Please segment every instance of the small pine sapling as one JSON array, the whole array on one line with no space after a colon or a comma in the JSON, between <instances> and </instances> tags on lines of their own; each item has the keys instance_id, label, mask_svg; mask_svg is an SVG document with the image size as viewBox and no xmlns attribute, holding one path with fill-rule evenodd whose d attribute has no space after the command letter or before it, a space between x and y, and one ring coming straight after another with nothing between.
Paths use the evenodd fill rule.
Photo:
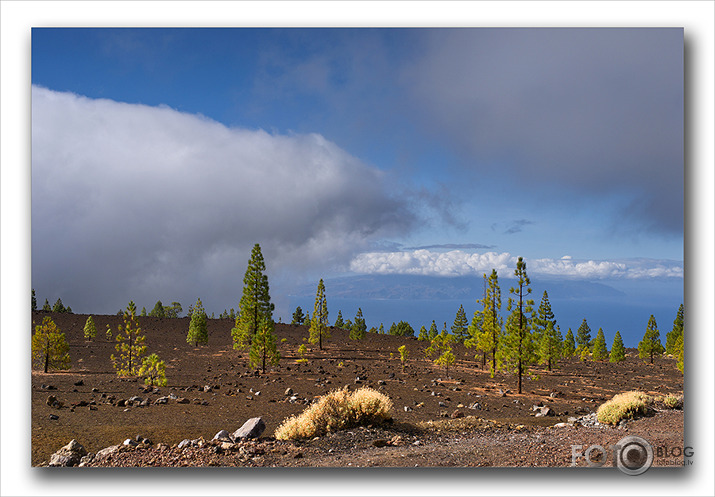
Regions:
<instances>
[{"instance_id":1,"label":"small pine sapling","mask_svg":"<svg viewBox=\"0 0 715 497\"><path fill-rule=\"evenodd\" d=\"M156 353L152 353L152 354L144 358L141 368L139 370L138 375L145 378L145 384L153 386L167 386L166 371L166 367L164 361L160 359Z\"/></svg>"},{"instance_id":2,"label":"small pine sapling","mask_svg":"<svg viewBox=\"0 0 715 497\"><path fill-rule=\"evenodd\" d=\"M124 311L124 326L119 325L116 337L117 344L114 346L120 356L111 355L111 360L118 376L136 376L141 366L143 357L147 348L144 344L146 337L142 335L136 315L136 307L133 301L130 301L126 311Z\"/></svg>"},{"instance_id":3,"label":"small pine sapling","mask_svg":"<svg viewBox=\"0 0 715 497\"><path fill-rule=\"evenodd\" d=\"M191 317L189 329L186 339L187 343L194 343L195 348L200 344L208 344L207 317L200 298L199 298L193 307L190 315Z\"/></svg>"},{"instance_id":4,"label":"small pine sapling","mask_svg":"<svg viewBox=\"0 0 715 497\"><path fill-rule=\"evenodd\" d=\"M401 345L398 349L400 356L402 371L404 374L407 361L408 361L409 353L405 345Z\"/></svg>"},{"instance_id":5,"label":"small pine sapling","mask_svg":"<svg viewBox=\"0 0 715 497\"><path fill-rule=\"evenodd\" d=\"M296 361L299 363L307 363L310 361L305 357L306 351L307 353L307 348L305 344L301 344L298 348L298 352L300 356L300 358Z\"/></svg>"}]
</instances>

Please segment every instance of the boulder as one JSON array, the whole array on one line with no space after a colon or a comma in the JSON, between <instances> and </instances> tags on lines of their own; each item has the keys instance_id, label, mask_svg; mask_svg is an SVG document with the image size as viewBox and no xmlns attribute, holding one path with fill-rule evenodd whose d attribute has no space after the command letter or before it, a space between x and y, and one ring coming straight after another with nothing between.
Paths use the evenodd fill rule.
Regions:
<instances>
[{"instance_id":1,"label":"boulder","mask_svg":"<svg viewBox=\"0 0 715 497\"><path fill-rule=\"evenodd\" d=\"M265 429L266 428L265 423L260 417L255 417L248 420L237 430L232 434L234 440L246 438L259 438Z\"/></svg>"},{"instance_id":2,"label":"boulder","mask_svg":"<svg viewBox=\"0 0 715 497\"><path fill-rule=\"evenodd\" d=\"M75 440L73 439L65 446L60 449L50 457L49 466L52 467L69 467L78 465L82 457L86 456L87 452L85 448Z\"/></svg>"},{"instance_id":3,"label":"boulder","mask_svg":"<svg viewBox=\"0 0 715 497\"><path fill-rule=\"evenodd\" d=\"M154 404L167 404L169 400L169 397L165 396L159 398L154 401Z\"/></svg>"},{"instance_id":4,"label":"boulder","mask_svg":"<svg viewBox=\"0 0 715 497\"><path fill-rule=\"evenodd\" d=\"M225 430L221 430L213 437L212 441L213 440L227 441L232 442L233 440L231 437L230 433Z\"/></svg>"},{"instance_id":5,"label":"boulder","mask_svg":"<svg viewBox=\"0 0 715 497\"><path fill-rule=\"evenodd\" d=\"M536 417L554 416L555 415L554 411L551 408L544 406L534 410L536 410L535 418Z\"/></svg>"}]
</instances>

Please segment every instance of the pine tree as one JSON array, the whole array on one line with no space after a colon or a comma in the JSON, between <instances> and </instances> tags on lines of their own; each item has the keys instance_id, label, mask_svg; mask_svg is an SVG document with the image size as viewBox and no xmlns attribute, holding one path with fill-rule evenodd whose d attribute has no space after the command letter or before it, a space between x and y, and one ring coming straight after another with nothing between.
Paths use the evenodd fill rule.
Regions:
<instances>
[{"instance_id":1,"label":"pine tree","mask_svg":"<svg viewBox=\"0 0 715 497\"><path fill-rule=\"evenodd\" d=\"M367 330L366 324L361 308L359 308L355 318L355 320L350 329L350 339L360 340L365 338Z\"/></svg>"},{"instance_id":2,"label":"pine tree","mask_svg":"<svg viewBox=\"0 0 715 497\"><path fill-rule=\"evenodd\" d=\"M489 348L486 342L487 340L487 332L482 328L484 317L484 311L477 310L474 314L471 322L468 328L468 331L470 338L465 341L465 347L476 349L475 359L479 359L479 353L481 352L482 361L481 364L481 369L485 369L486 365L486 359Z\"/></svg>"},{"instance_id":3,"label":"pine tree","mask_svg":"<svg viewBox=\"0 0 715 497\"><path fill-rule=\"evenodd\" d=\"M85 339L90 340L96 337L97 330L92 316L90 315L87 319L84 328L84 335Z\"/></svg>"},{"instance_id":4,"label":"pine tree","mask_svg":"<svg viewBox=\"0 0 715 497\"><path fill-rule=\"evenodd\" d=\"M322 350L322 340L330 338L327 303L325 293L325 288L323 280L321 278L318 284L314 306L314 313L310 322L309 335L309 342L314 344L319 343L319 349Z\"/></svg>"},{"instance_id":5,"label":"pine tree","mask_svg":"<svg viewBox=\"0 0 715 497\"><path fill-rule=\"evenodd\" d=\"M155 317L164 318L165 316L165 310L163 305L161 301L157 301L153 309L149 312L149 316L151 317Z\"/></svg>"},{"instance_id":6,"label":"pine tree","mask_svg":"<svg viewBox=\"0 0 715 497\"><path fill-rule=\"evenodd\" d=\"M47 299L46 299L44 304L42 308L42 311L47 312L51 312L52 310L52 309Z\"/></svg>"},{"instance_id":7,"label":"pine tree","mask_svg":"<svg viewBox=\"0 0 715 497\"><path fill-rule=\"evenodd\" d=\"M62 302L61 298L58 298L52 309L53 312L58 313L64 313L67 311L66 310Z\"/></svg>"},{"instance_id":8,"label":"pine tree","mask_svg":"<svg viewBox=\"0 0 715 497\"><path fill-rule=\"evenodd\" d=\"M429 339L427 330L423 324L420 329L418 333L418 337L417 337L419 341L425 341Z\"/></svg>"},{"instance_id":9,"label":"pine tree","mask_svg":"<svg viewBox=\"0 0 715 497\"><path fill-rule=\"evenodd\" d=\"M400 353L400 357L402 369L403 374L405 372L405 368L408 360L409 354L408 350L407 350L405 345L400 345L402 346L398 347L398 352Z\"/></svg>"},{"instance_id":10,"label":"pine tree","mask_svg":"<svg viewBox=\"0 0 715 497\"><path fill-rule=\"evenodd\" d=\"M32 354L33 362L43 368L46 374L50 368L63 370L70 369L71 362L69 352L69 346L65 338L65 334L59 330L51 318L48 316L43 318L42 325L35 326L35 332L32 338Z\"/></svg>"},{"instance_id":11,"label":"pine tree","mask_svg":"<svg viewBox=\"0 0 715 497\"><path fill-rule=\"evenodd\" d=\"M196 303L192 308L189 330L186 339L187 343L194 343L195 348L200 344L208 344L207 317L200 298L198 298Z\"/></svg>"},{"instance_id":12,"label":"pine tree","mask_svg":"<svg viewBox=\"0 0 715 497\"><path fill-rule=\"evenodd\" d=\"M428 337L431 341L433 339L439 334L438 331L435 321L433 320L428 333Z\"/></svg>"},{"instance_id":13,"label":"pine tree","mask_svg":"<svg viewBox=\"0 0 715 497\"><path fill-rule=\"evenodd\" d=\"M619 331L617 331L614 338L609 358L610 363L615 363L620 362L625 360L625 348Z\"/></svg>"},{"instance_id":14,"label":"pine tree","mask_svg":"<svg viewBox=\"0 0 715 497\"><path fill-rule=\"evenodd\" d=\"M491 369L490 374L493 379L499 367L497 355L502 335L503 320L499 315L502 306L501 297L501 292L498 281L498 275L496 270L492 269L490 276L483 275L485 286L485 293L484 297L481 301L483 308L480 318L475 317L481 326L481 333L477 335L477 347L483 351L483 368L486 357L486 353L491 353Z\"/></svg>"},{"instance_id":15,"label":"pine tree","mask_svg":"<svg viewBox=\"0 0 715 497\"><path fill-rule=\"evenodd\" d=\"M529 366L535 360L534 346L531 334L532 325L530 316L533 311L533 300L526 298L531 292L529 277L526 272L526 263L519 256L514 274L517 280L517 286L510 288L510 294L515 296L508 298L508 310L512 312L507 320L506 331L503 341L502 356L507 367L518 376L518 393L522 394L522 378Z\"/></svg>"},{"instance_id":16,"label":"pine tree","mask_svg":"<svg viewBox=\"0 0 715 497\"><path fill-rule=\"evenodd\" d=\"M274 325L273 321L267 321L263 320L260 324L258 331L253 336L249 357L250 363L252 367L257 367L261 366L262 372L266 372L266 364L277 365L280 359L280 354L277 350L276 337L274 333Z\"/></svg>"},{"instance_id":17,"label":"pine tree","mask_svg":"<svg viewBox=\"0 0 715 497\"><path fill-rule=\"evenodd\" d=\"M37 310L37 302L34 287L31 292L31 309L33 312Z\"/></svg>"},{"instance_id":18,"label":"pine tree","mask_svg":"<svg viewBox=\"0 0 715 497\"><path fill-rule=\"evenodd\" d=\"M342 329L346 326L345 325L342 315L341 310L339 310L334 324L334 328Z\"/></svg>"},{"instance_id":19,"label":"pine tree","mask_svg":"<svg viewBox=\"0 0 715 497\"><path fill-rule=\"evenodd\" d=\"M425 357L432 359L436 366L445 366L446 374L448 375L450 365L454 364L456 359L452 352L451 344L454 340L453 336L447 333L441 333L432 339L429 347L425 351Z\"/></svg>"},{"instance_id":20,"label":"pine tree","mask_svg":"<svg viewBox=\"0 0 715 497\"><path fill-rule=\"evenodd\" d=\"M561 356L562 341L562 336L559 327L554 325L552 321L548 321L546 325L546 329L541 333L541 337L538 343L538 355L542 364L547 364L548 371L551 371L553 366L556 366Z\"/></svg>"},{"instance_id":21,"label":"pine tree","mask_svg":"<svg viewBox=\"0 0 715 497\"><path fill-rule=\"evenodd\" d=\"M597 361L601 361L605 360L609 358L609 353L607 349L607 345L605 337L602 329L600 327L594 342L592 356L593 360Z\"/></svg>"},{"instance_id":22,"label":"pine tree","mask_svg":"<svg viewBox=\"0 0 715 497\"><path fill-rule=\"evenodd\" d=\"M573 333L570 327L569 328L563 342L562 353L563 357L568 358L575 356L576 346Z\"/></svg>"},{"instance_id":23,"label":"pine tree","mask_svg":"<svg viewBox=\"0 0 715 497\"><path fill-rule=\"evenodd\" d=\"M385 334L385 332L384 328L383 323L380 323L380 325L378 331L379 334Z\"/></svg>"},{"instance_id":24,"label":"pine tree","mask_svg":"<svg viewBox=\"0 0 715 497\"><path fill-rule=\"evenodd\" d=\"M464 310L463 305L460 304L460 306L456 314L454 322L451 328L451 331L455 338L458 343L463 343L469 339L469 335L467 331L468 327L468 323L465 311Z\"/></svg>"},{"instance_id":25,"label":"pine tree","mask_svg":"<svg viewBox=\"0 0 715 497\"><path fill-rule=\"evenodd\" d=\"M408 322L404 321L400 321L398 324L393 323L391 327L389 333L394 336L414 336L414 329L410 326Z\"/></svg>"},{"instance_id":26,"label":"pine tree","mask_svg":"<svg viewBox=\"0 0 715 497\"><path fill-rule=\"evenodd\" d=\"M294 325L302 325L304 321L305 317L302 309L299 305L294 312L292 316L292 319L291 324Z\"/></svg>"},{"instance_id":27,"label":"pine tree","mask_svg":"<svg viewBox=\"0 0 715 497\"><path fill-rule=\"evenodd\" d=\"M118 376L136 376L141 368L142 359L146 351L146 345L144 345L146 337L142 335L136 315L136 307L133 301L130 301L123 315L124 326L119 325L116 340L115 350L119 353L119 357L111 354L111 360Z\"/></svg>"},{"instance_id":28,"label":"pine tree","mask_svg":"<svg viewBox=\"0 0 715 497\"><path fill-rule=\"evenodd\" d=\"M590 349L591 341L591 331L585 318L582 323L579 327L577 331L576 338L576 344L578 347Z\"/></svg>"},{"instance_id":29,"label":"pine tree","mask_svg":"<svg viewBox=\"0 0 715 497\"><path fill-rule=\"evenodd\" d=\"M147 312L145 306L144 308L143 306L141 311L140 316L145 317L147 316Z\"/></svg>"},{"instance_id":30,"label":"pine tree","mask_svg":"<svg viewBox=\"0 0 715 497\"><path fill-rule=\"evenodd\" d=\"M682 372L684 372L684 334L681 334L677 339L674 346L674 354L676 358L676 365L678 369Z\"/></svg>"},{"instance_id":31,"label":"pine tree","mask_svg":"<svg viewBox=\"0 0 715 497\"><path fill-rule=\"evenodd\" d=\"M167 386L166 371L166 367L164 361L160 359L156 353L152 353L152 354L144 358L140 369L138 375L145 378L145 385Z\"/></svg>"},{"instance_id":32,"label":"pine tree","mask_svg":"<svg viewBox=\"0 0 715 497\"><path fill-rule=\"evenodd\" d=\"M643 339L638 346L639 358L644 359L649 357L650 360L651 365L655 356L663 354L665 350L660 341L660 337L656 321L653 315L651 315Z\"/></svg>"},{"instance_id":33,"label":"pine tree","mask_svg":"<svg viewBox=\"0 0 715 497\"><path fill-rule=\"evenodd\" d=\"M684 319L684 307L681 303L677 312L676 317L673 323L673 329L667 333L666 338L666 344L665 348L667 354L675 355L675 345L679 337L683 335Z\"/></svg>"},{"instance_id":34,"label":"pine tree","mask_svg":"<svg viewBox=\"0 0 715 497\"><path fill-rule=\"evenodd\" d=\"M252 250L245 275L243 280L244 284L242 296L239 303L239 312L235 322L235 327L231 330L234 349L242 350L252 345L253 337L257 332L261 322L264 321L274 327L272 314L274 307L270 300L268 278L265 274L266 268L260 245L256 243Z\"/></svg>"},{"instance_id":35,"label":"pine tree","mask_svg":"<svg viewBox=\"0 0 715 497\"><path fill-rule=\"evenodd\" d=\"M171 305L164 308L165 317L170 318L178 318L183 310L181 304L178 302L174 301Z\"/></svg>"},{"instance_id":36,"label":"pine tree","mask_svg":"<svg viewBox=\"0 0 715 497\"><path fill-rule=\"evenodd\" d=\"M547 291L544 291L537 313L533 320L534 324L534 332L533 330L534 340L540 344L543 333L545 333L550 323L554 331L557 326L556 320L552 310Z\"/></svg>"}]
</instances>

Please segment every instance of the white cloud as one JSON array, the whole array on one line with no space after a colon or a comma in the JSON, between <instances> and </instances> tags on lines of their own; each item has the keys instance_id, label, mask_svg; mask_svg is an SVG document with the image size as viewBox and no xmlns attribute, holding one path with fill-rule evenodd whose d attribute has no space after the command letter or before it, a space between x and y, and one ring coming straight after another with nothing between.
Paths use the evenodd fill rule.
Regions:
<instances>
[{"instance_id":1,"label":"white cloud","mask_svg":"<svg viewBox=\"0 0 715 497\"><path fill-rule=\"evenodd\" d=\"M469 253L458 250L446 252L439 252L424 250L395 252L373 252L360 254L352 260L350 268L354 273L375 274L409 274L433 276L453 276L480 275L493 269L503 272L513 270L518 259L507 253L488 252L483 254ZM637 279L671 277L683 278L682 263L671 261L660 261L645 259L635 259L620 261L597 261L591 260L579 261L565 256L559 259L527 259L527 273L536 275L580 279L601 279L622 278Z\"/></svg>"},{"instance_id":2,"label":"white cloud","mask_svg":"<svg viewBox=\"0 0 715 497\"><path fill-rule=\"evenodd\" d=\"M188 301L223 288L239 293L251 245L261 243L270 273L285 268L326 268L347 263L353 255L386 233L403 233L414 226L414 217L404 203L390 196L381 172L366 165L320 135L274 135L264 131L230 128L201 116L182 113L172 109L92 99L33 86L32 93L32 189L33 283L40 294L72 302L84 301L91 310L115 298L169 298L169 292Z\"/></svg>"}]
</instances>

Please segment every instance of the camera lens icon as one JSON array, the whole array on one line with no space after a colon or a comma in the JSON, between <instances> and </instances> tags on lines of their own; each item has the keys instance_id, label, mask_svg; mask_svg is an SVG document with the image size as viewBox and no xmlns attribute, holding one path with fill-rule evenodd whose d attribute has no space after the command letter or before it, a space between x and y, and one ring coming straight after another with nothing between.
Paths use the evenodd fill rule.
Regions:
<instances>
[{"instance_id":1,"label":"camera lens icon","mask_svg":"<svg viewBox=\"0 0 715 497\"><path fill-rule=\"evenodd\" d=\"M636 436L626 436L617 443L616 462L617 467L624 473L633 476L642 474L652 466L654 455L652 446L643 438Z\"/></svg>"}]
</instances>

